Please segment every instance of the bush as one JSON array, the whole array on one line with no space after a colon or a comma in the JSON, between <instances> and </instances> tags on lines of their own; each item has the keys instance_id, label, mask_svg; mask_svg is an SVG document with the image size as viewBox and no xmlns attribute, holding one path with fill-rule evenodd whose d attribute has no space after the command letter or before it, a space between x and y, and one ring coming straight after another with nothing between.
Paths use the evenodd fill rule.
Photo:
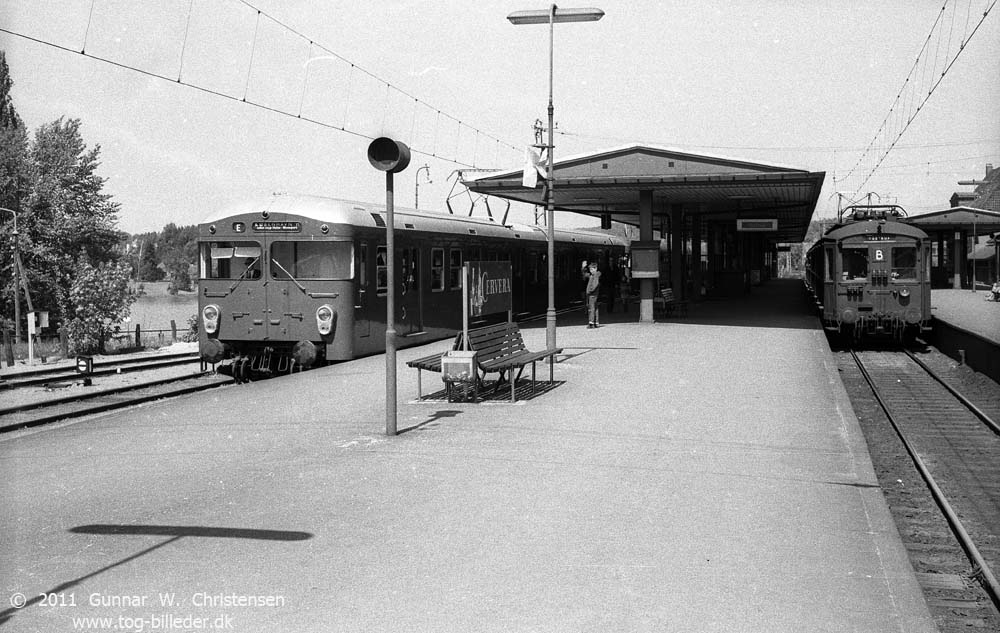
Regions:
<instances>
[{"instance_id":1,"label":"bush","mask_svg":"<svg viewBox=\"0 0 1000 633\"><path fill-rule=\"evenodd\" d=\"M138 293L129 287L130 268L126 262L102 263L93 268L82 256L78 261L78 273L72 283L69 294L67 314L71 316L65 324L71 354L103 353L107 340L114 334L120 332L120 326L114 325L128 315Z\"/></svg>"}]
</instances>

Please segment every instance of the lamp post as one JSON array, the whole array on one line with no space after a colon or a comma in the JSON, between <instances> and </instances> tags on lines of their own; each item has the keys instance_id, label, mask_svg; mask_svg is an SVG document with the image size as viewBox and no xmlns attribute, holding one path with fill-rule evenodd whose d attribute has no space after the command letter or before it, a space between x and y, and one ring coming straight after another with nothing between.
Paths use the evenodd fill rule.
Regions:
<instances>
[{"instance_id":1,"label":"lamp post","mask_svg":"<svg viewBox=\"0 0 1000 633\"><path fill-rule=\"evenodd\" d=\"M13 240L13 258L14 280L14 302L15 324L15 340L18 344L21 339L20 308L19 299L20 273L18 246L19 235L17 227L17 216L15 211L7 208L0 207L0 211L5 211L10 213L13 218L13 230L12 234Z\"/></svg>"},{"instance_id":2,"label":"lamp post","mask_svg":"<svg viewBox=\"0 0 1000 633\"><path fill-rule=\"evenodd\" d=\"M393 174L403 171L409 165L411 154L409 148L406 144L387 137L381 137L372 141L367 152L369 161L375 169L385 172L386 192L386 257L387 275L385 344L386 348L386 434L393 437L397 434L396 370L395 285L394 191Z\"/></svg>"},{"instance_id":3,"label":"lamp post","mask_svg":"<svg viewBox=\"0 0 1000 633\"><path fill-rule=\"evenodd\" d=\"M546 347L551 349L556 347L555 279L554 252L554 156L553 57L554 24L558 22L583 22L600 20L604 15L603 10L592 8L559 9L553 3L548 10L534 10L518 11L510 14L507 19L514 25L537 24L549 24L549 78L548 127L546 193L547 265L548 287L548 300L546 316Z\"/></svg>"},{"instance_id":4,"label":"lamp post","mask_svg":"<svg viewBox=\"0 0 1000 633\"><path fill-rule=\"evenodd\" d=\"M414 208L419 210L419 175L422 169L423 171L424 169L428 185L432 183L429 173L429 165L425 164L425 165L417 169L415 176L415 203Z\"/></svg>"}]
</instances>

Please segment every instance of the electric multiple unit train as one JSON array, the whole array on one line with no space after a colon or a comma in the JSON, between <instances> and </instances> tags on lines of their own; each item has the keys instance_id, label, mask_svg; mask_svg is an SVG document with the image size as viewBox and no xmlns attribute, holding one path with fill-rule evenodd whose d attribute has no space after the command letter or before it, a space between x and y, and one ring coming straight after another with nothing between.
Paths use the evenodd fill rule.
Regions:
<instances>
[{"instance_id":1,"label":"electric multiple unit train","mask_svg":"<svg viewBox=\"0 0 1000 633\"><path fill-rule=\"evenodd\" d=\"M897 205L861 205L845 208L842 221L830 229L808 250L806 262L806 284L820 308L825 328L856 340L871 337L889 337L898 341L910 338L928 327L931 318L930 289L931 254L929 237L920 229L904 222L905 211Z\"/></svg>"},{"instance_id":2,"label":"electric multiple unit train","mask_svg":"<svg viewBox=\"0 0 1000 633\"><path fill-rule=\"evenodd\" d=\"M385 351L387 271L385 208L377 205L326 198L277 194L265 199L248 202L209 218L200 225L199 345L203 361L224 364L239 379L282 373L319 363L344 360ZM487 219L401 209L394 212L395 258L395 326L399 348L451 336L461 328L461 268L465 261L510 261L512 269L512 299L514 315L543 312L547 302L547 241L543 228L525 225L506 225ZM615 278L626 254L625 241L606 234L583 231L555 230L556 306L568 306L580 300L580 261L598 261L609 281Z\"/></svg>"}]
</instances>

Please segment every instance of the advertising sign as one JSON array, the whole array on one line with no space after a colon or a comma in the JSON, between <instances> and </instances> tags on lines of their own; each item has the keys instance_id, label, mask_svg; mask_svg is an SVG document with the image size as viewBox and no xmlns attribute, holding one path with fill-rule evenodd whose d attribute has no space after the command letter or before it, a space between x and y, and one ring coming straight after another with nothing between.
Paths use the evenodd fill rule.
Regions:
<instances>
[{"instance_id":1,"label":"advertising sign","mask_svg":"<svg viewBox=\"0 0 1000 633\"><path fill-rule=\"evenodd\" d=\"M512 270L510 262L490 261L469 262L469 282L468 286L469 316L476 317L501 312L506 312L512 309Z\"/></svg>"}]
</instances>

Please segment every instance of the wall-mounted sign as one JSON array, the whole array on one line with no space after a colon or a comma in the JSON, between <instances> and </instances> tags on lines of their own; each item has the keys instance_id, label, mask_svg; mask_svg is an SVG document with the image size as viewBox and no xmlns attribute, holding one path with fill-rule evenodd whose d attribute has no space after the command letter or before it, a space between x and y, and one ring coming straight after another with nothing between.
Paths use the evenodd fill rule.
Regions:
<instances>
[{"instance_id":1,"label":"wall-mounted sign","mask_svg":"<svg viewBox=\"0 0 1000 633\"><path fill-rule=\"evenodd\" d=\"M737 232L770 232L777 231L778 227L778 223L777 219L737 219Z\"/></svg>"},{"instance_id":2,"label":"wall-mounted sign","mask_svg":"<svg viewBox=\"0 0 1000 633\"><path fill-rule=\"evenodd\" d=\"M630 247L632 268L631 269L631 277L635 279L657 279L659 276L659 264L660 244L660 240L652 240L648 241L632 241Z\"/></svg>"}]
</instances>

